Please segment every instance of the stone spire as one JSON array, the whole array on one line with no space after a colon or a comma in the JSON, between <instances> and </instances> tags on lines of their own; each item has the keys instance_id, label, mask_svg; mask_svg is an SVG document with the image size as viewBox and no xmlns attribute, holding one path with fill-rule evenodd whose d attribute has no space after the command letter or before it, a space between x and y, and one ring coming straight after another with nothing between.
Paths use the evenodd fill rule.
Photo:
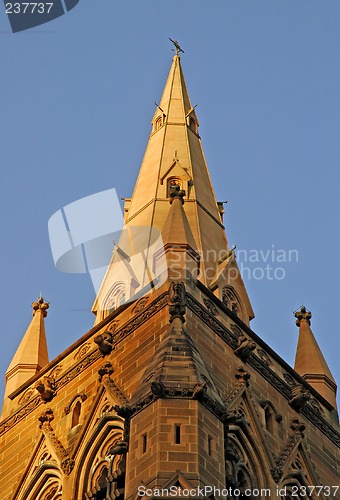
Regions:
<instances>
[{"instance_id":1,"label":"stone spire","mask_svg":"<svg viewBox=\"0 0 340 500\"><path fill-rule=\"evenodd\" d=\"M176 50L160 102L157 106L152 120L152 128L132 198L125 201L125 233L129 234L129 244L131 244L133 231L140 227L150 236L136 236L137 247L145 262L149 262L148 268L141 280L138 275L133 281L133 289L134 293L144 289L150 279L150 269L155 270L149 243L141 249L141 241L147 242L155 239L155 232L165 235L166 231L165 224L169 225L168 215L170 210L169 201L171 194L176 187L185 193L182 198L185 202L184 207L172 210L172 216L180 217L190 229L191 246L200 257L198 278L205 286L210 287L213 291L222 286L220 275L227 271L218 267L230 250L222 222L221 215L212 186L198 130L199 126L195 108L191 103L187 89L179 56ZM122 276L122 264L116 264L118 257L114 255L105 276L92 310L97 314L97 322L106 315L102 312L110 301L110 294L114 293L117 276ZM244 322L255 316L237 266L234 262L233 277L235 290L243 305L244 313ZM126 281L127 296L130 296L131 284ZM125 263L134 269L132 259L125 259ZM128 251L119 243L120 249L131 257ZM136 244L131 245L136 252Z\"/></svg>"},{"instance_id":2,"label":"stone spire","mask_svg":"<svg viewBox=\"0 0 340 500\"><path fill-rule=\"evenodd\" d=\"M49 304L41 296L38 300L32 303L33 313L33 317L21 342L6 372L5 404L7 396L42 369L49 362L44 320L47 315L47 311Z\"/></svg>"},{"instance_id":3,"label":"stone spire","mask_svg":"<svg viewBox=\"0 0 340 500\"><path fill-rule=\"evenodd\" d=\"M299 337L295 361L294 369L313 387L336 409L336 393L337 387L334 379L317 342L310 327L312 314L303 305L300 310L295 313L296 320L296 324L299 328Z\"/></svg>"}]
</instances>

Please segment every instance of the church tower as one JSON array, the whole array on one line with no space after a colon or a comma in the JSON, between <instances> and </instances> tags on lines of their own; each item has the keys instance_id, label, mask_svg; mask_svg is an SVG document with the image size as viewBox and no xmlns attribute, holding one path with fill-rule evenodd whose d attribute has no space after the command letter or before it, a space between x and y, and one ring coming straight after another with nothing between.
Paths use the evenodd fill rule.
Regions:
<instances>
[{"instance_id":1,"label":"church tower","mask_svg":"<svg viewBox=\"0 0 340 500\"><path fill-rule=\"evenodd\" d=\"M150 136L132 198L124 201L125 224L93 306L95 320L93 328L52 361L48 361L43 320L48 304L42 299L33 305L35 316L6 374L7 384L0 430L0 484L3 500L135 500L144 496L151 498L268 498L289 499L309 497L316 499L339 496L340 436L336 403L336 384L310 329L310 314L304 307L296 315L300 333L295 370L277 355L249 326L254 313L232 250L228 245L222 217L223 206L216 201L202 147L196 110L190 101L181 64L178 42L162 97L153 116Z\"/></svg>"}]
</instances>

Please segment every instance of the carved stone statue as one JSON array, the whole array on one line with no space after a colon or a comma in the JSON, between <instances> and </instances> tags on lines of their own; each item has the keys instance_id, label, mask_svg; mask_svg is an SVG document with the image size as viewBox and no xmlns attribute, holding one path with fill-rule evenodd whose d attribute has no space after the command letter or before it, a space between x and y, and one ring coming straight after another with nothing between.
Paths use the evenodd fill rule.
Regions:
<instances>
[{"instance_id":1,"label":"carved stone statue","mask_svg":"<svg viewBox=\"0 0 340 500\"><path fill-rule=\"evenodd\" d=\"M98 345L98 348L102 355L103 356L105 356L111 353L111 352L114 348L113 341L113 337L111 333L107 331L105 331L105 332L101 334L94 338L94 342Z\"/></svg>"}]
</instances>

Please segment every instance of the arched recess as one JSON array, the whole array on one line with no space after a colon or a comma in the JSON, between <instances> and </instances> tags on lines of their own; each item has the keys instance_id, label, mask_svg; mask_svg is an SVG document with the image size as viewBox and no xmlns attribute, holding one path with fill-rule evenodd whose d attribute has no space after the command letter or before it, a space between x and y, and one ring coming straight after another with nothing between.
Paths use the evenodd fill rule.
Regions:
<instances>
[{"instance_id":1,"label":"arched recess","mask_svg":"<svg viewBox=\"0 0 340 500\"><path fill-rule=\"evenodd\" d=\"M110 412L105 412L101 417L89 437L84 436L84 445L80 447L79 451L75 457L77 468L75 471L76 482L75 487L75 499L80 500L88 499L93 500L115 499L118 496L114 492L118 489L124 493L125 469L125 455L115 455L110 451L116 444L124 439L124 420Z\"/></svg>"},{"instance_id":2,"label":"arched recess","mask_svg":"<svg viewBox=\"0 0 340 500\"><path fill-rule=\"evenodd\" d=\"M258 446L252 442L240 428L233 428L229 430L227 442L226 457L226 483L227 489L231 488L231 491L235 491L240 490L241 496L232 495L228 497L231 500L237 500L240 498L253 498L245 495L245 490L252 491L257 488L264 488L268 487L268 478L265 471L269 467L265 467L264 458L260 454L258 450Z\"/></svg>"},{"instance_id":3,"label":"arched recess","mask_svg":"<svg viewBox=\"0 0 340 500\"><path fill-rule=\"evenodd\" d=\"M46 461L39 466L24 487L23 492L16 497L17 500L62 500L62 473L54 462L50 462Z\"/></svg>"},{"instance_id":4,"label":"arched recess","mask_svg":"<svg viewBox=\"0 0 340 500\"><path fill-rule=\"evenodd\" d=\"M240 488L241 492L247 489L251 491L255 489L267 489L272 482L270 471L274 465L274 460L270 449L256 409L255 403L247 388L240 399L234 402L238 404L229 410L231 413L237 415L237 421L226 426L226 483L232 488ZM249 496L230 497L230 500L235 500L239 498L253 498Z\"/></svg>"}]
</instances>

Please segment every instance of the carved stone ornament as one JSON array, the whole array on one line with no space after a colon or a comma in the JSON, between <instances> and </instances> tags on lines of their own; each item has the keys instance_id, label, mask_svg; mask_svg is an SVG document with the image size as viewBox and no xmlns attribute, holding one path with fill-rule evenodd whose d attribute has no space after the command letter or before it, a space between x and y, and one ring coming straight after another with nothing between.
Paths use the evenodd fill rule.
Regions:
<instances>
[{"instance_id":1,"label":"carved stone ornament","mask_svg":"<svg viewBox=\"0 0 340 500\"><path fill-rule=\"evenodd\" d=\"M162 382L155 380L151 382L151 390L153 394L157 397L163 397L165 394L165 388Z\"/></svg>"},{"instance_id":2,"label":"carved stone ornament","mask_svg":"<svg viewBox=\"0 0 340 500\"><path fill-rule=\"evenodd\" d=\"M41 429L45 424L50 425L50 422L53 421L54 417L54 415L52 409L48 409L43 413L42 413L40 417L38 419L40 423L39 428Z\"/></svg>"},{"instance_id":3,"label":"carved stone ornament","mask_svg":"<svg viewBox=\"0 0 340 500\"><path fill-rule=\"evenodd\" d=\"M123 441L118 441L111 449L110 447L109 454L112 455L119 455L126 454L128 450L128 446L127 442Z\"/></svg>"},{"instance_id":4,"label":"carved stone ornament","mask_svg":"<svg viewBox=\"0 0 340 500\"><path fill-rule=\"evenodd\" d=\"M99 377L99 378L100 383L106 374L109 378L114 372L114 369L111 363L110 362L106 362L98 371Z\"/></svg>"},{"instance_id":5,"label":"carved stone ornament","mask_svg":"<svg viewBox=\"0 0 340 500\"><path fill-rule=\"evenodd\" d=\"M309 326L311 323L311 319L312 315L310 311L307 311L306 307L304 306L302 306L300 310L300 311L295 312L296 321L296 325L299 327L301 323L301 321L306 321L308 324Z\"/></svg>"},{"instance_id":6,"label":"carved stone ornament","mask_svg":"<svg viewBox=\"0 0 340 500\"><path fill-rule=\"evenodd\" d=\"M304 386L300 385L296 385L291 388L291 399L289 400L289 404L298 412L302 410L306 405L311 396L310 393Z\"/></svg>"},{"instance_id":7,"label":"carved stone ornament","mask_svg":"<svg viewBox=\"0 0 340 500\"><path fill-rule=\"evenodd\" d=\"M74 357L75 360L79 360L85 356L91 348L91 344L89 343L84 343L76 353Z\"/></svg>"},{"instance_id":8,"label":"carved stone ornament","mask_svg":"<svg viewBox=\"0 0 340 500\"><path fill-rule=\"evenodd\" d=\"M112 334L108 331L106 331L94 338L94 342L98 345L98 348L103 357L111 353L111 352L114 348L113 342L113 338Z\"/></svg>"},{"instance_id":9,"label":"carved stone ornament","mask_svg":"<svg viewBox=\"0 0 340 500\"><path fill-rule=\"evenodd\" d=\"M243 335L239 337L238 342L238 346L234 352L235 354L236 355L242 359L242 361L246 361L252 353L256 347L256 342L252 341L245 336L244 337Z\"/></svg>"},{"instance_id":10,"label":"carved stone ornament","mask_svg":"<svg viewBox=\"0 0 340 500\"><path fill-rule=\"evenodd\" d=\"M66 476L70 475L74 467L75 463L74 459L73 459L69 457L68 458L64 460L61 464L61 468L63 472Z\"/></svg>"},{"instance_id":11,"label":"carved stone ornament","mask_svg":"<svg viewBox=\"0 0 340 500\"><path fill-rule=\"evenodd\" d=\"M258 356L266 365L267 366L271 366L272 364L271 360L267 353L262 349L257 349L257 351L256 351Z\"/></svg>"},{"instance_id":12,"label":"carved stone ornament","mask_svg":"<svg viewBox=\"0 0 340 500\"><path fill-rule=\"evenodd\" d=\"M184 199L183 199L185 195L186 194L184 190L182 190L180 185L174 185L171 190L170 195L170 204L172 204L175 198L180 200L183 205L184 203Z\"/></svg>"},{"instance_id":13,"label":"carved stone ornament","mask_svg":"<svg viewBox=\"0 0 340 500\"><path fill-rule=\"evenodd\" d=\"M240 327L234 324L230 324L232 325L230 327L234 334L238 337L242 335L242 331Z\"/></svg>"},{"instance_id":14,"label":"carved stone ornament","mask_svg":"<svg viewBox=\"0 0 340 500\"><path fill-rule=\"evenodd\" d=\"M212 315L216 316L218 314L218 310L212 301L208 299L203 299L203 301L207 309Z\"/></svg>"},{"instance_id":15,"label":"carved stone ornament","mask_svg":"<svg viewBox=\"0 0 340 500\"><path fill-rule=\"evenodd\" d=\"M250 374L243 368L245 367L240 366L235 374L235 377L239 382L244 383L247 387L249 384Z\"/></svg>"},{"instance_id":16,"label":"carved stone ornament","mask_svg":"<svg viewBox=\"0 0 340 500\"><path fill-rule=\"evenodd\" d=\"M46 403L52 401L52 400L56 394L56 387L55 380L49 377L44 377L44 378L36 382L35 387L35 389L39 392L41 400L45 402Z\"/></svg>"},{"instance_id":17,"label":"carved stone ornament","mask_svg":"<svg viewBox=\"0 0 340 500\"><path fill-rule=\"evenodd\" d=\"M184 283L179 281L171 282L169 289L169 301L170 323L172 323L175 318L179 318L184 324L185 320L184 316L186 311L185 305L186 303L186 295Z\"/></svg>"},{"instance_id":18,"label":"carved stone ornament","mask_svg":"<svg viewBox=\"0 0 340 500\"><path fill-rule=\"evenodd\" d=\"M204 383L198 384L196 385L193 392L193 399L202 400L205 395L206 395L207 389L207 382L202 382Z\"/></svg>"},{"instance_id":19,"label":"carved stone ornament","mask_svg":"<svg viewBox=\"0 0 340 500\"><path fill-rule=\"evenodd\" d=\"M245 422L245 417L243 413L240 409L236 409L227 412L224 417L224 422L227 426L232 424L237 425L243 424L241 423Z\"/></svg>"},{"instance_id":20,"label":"carved stone ornament","mask_svg":"<svg viewBox=\"0 0 340 500\"><path fill-rule=\"evenodd\" d=\"M63 445L54 432L51 423L53 421L54 417L52 409L47 409L38 419L40 423L39 427L46 439L49 444L53 449L54 454L57 458L60 464L60 466L65 475L69 475L73 469L74 465L74 461L69 455L67 451Z\"/></svg>"},{"instance_id":21,"label":"carved stone ornament","mask_svg":"<svg viewBox=\"0 0 340 500\"><path fill-rule=\"evenodd\" d=\"M149 298L147 297L142 297L142 298L138 300L136 304L132 310L133 313L136 314L142 311L145 307L149 301Z\"/></svg>"},{"instance_id":22,"label":"carved stone ornament","mask_svg":"<svg viewBox=\"0 0 340 500\"><path fill-rule=\"evenodd\" d=\"M298 433L302 436L300 437L304 437L304 435L303 433L306 427L304 423L300 422L298 418L293 418L290 426L294 433Z\"/></svg>"}]
</instances>

